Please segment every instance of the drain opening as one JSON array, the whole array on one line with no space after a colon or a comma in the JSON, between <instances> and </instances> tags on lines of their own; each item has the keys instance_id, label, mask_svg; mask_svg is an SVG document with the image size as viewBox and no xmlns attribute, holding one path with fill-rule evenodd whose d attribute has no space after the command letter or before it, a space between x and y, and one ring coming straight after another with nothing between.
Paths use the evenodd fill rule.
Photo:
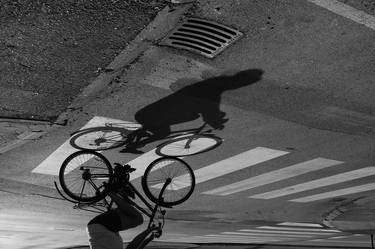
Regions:
<instances>
[{"instance_id":1,"label":"drain opening","mask_svg":"<svg viewBox=\"0 0 375 249\"><path fill-rule=\"evenodd\" d=\"M206 32L215 34L221 37L223 37L230 40L231 36L227 35L224 33L219 32L218 30L212 29L202 26L193 25L187 24L183 24L183 27L187 27L195 29L199 29L203 31L207 31Z\"/></svg>"},{"instance_id":2,"label":"drain opening","mask_svg":"<svg viewBox=\"0 0 375 249\"><path fill-rule=\"evenodd\" d=\"M227 42L223 39L219 38L219 37L208 34L206 34L203 32L202 32L192 29L181 28L180 30L179 28L179 31L184 32L186 32L190 34L190 35L193 34L199 35L200 37L204 37L209 38L213 40L215 40L219 42L223 43Z\"/></svg>"},{"instance_id":3,"label":"drain opening","mask_svg":"<svg viewBox=\"0 0 375 249\"><path fill-rule=\"evenodd\" d=\"M221 46L220 44L214 41L207 39L203 37L198 36L190 34L189 33L188 37L196 40L201 40L207 43L211 44L215 46ZM180 36L184 37L185 35L184 33L176 32L173 34L176 36Z\"/></svg>"},{"instance_id":4,"label":"drain opening","mask_svg":"<svg viewBox=\"0 0 375 249\"><path fill-rule=\"evenodd\" d=\"M175 37L171 37L172 40L176 40L182 42L195 43L200 46L203 47L207 48L208 49L213 50L216 48L212 46L210 46L201 42L186 38Z\"/></svg>"},{"instance_id":5,"label":"drain opening","mask_svg":"<svg viewBox=\"0 0 375 249\"><path fill-rule=\"evenodd\" d=\"M243 34L239 31L215 22L205 20L196 18L189 18L172 31L169 35L162 40L159 44L187 50L200 54L209 58L214 58L218 54L241 37Z\"/></svg>"}]
</instances>

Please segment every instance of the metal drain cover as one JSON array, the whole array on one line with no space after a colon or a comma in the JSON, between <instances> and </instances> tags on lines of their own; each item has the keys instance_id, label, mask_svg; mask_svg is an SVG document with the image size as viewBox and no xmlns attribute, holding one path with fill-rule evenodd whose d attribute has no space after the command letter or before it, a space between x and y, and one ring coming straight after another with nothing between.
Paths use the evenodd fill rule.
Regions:
<instances>
[{"instance_id":1,"label":"metal drain cover","mask_svg":"<svg viewBox=\"0 0 375 249\"><path fill-rule=\"evenodd\" d=\"M196 18L188 18L159 43L161 45L165 45L177 48L184 49L200 54L209 58L213 58L234 42L240 38L243 34L236 30L215 22Z\"/></svg>"}]
</instances>

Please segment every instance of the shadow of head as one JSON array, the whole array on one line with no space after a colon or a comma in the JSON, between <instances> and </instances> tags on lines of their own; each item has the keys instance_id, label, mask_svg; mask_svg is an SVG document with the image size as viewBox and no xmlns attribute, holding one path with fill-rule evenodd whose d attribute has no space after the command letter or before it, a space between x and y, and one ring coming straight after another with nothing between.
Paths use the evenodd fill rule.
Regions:
<instances>
[{"instance_id":1,"label":"shadow of head","mask_svg":"<svg viewBox=\"0 0 375 249\"><path fill-rule=\"evenodd\" d=\"M261 80L264 71L260 69L247 69L249 70L244 70L230 76L226 76L226 79L222 81L222 84L226 84L221 86L220 87L227 90L240 88L257 82Z\"/></svg>"}]
</instances>

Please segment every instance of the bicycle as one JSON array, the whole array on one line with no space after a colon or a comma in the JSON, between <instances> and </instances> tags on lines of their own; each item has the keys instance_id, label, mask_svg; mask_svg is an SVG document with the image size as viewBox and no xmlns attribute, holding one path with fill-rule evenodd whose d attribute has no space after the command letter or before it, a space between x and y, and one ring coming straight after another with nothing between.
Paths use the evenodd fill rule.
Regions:
<instances>
[{"instance_id":1,"label":"bicycle","mask_svg":"<svg viewBox=\"0 0 375 249\"><path fill-rule=\"evenodd\" d=\"M154 206L135 188L129 180L130 174L136 170L129 165L122 165L118 163L114 163L115 167L113 168L107 158L101 154L97 152L89 150L83 150L74 153L65 159L59 171L59 179L62 190L68 197L63 194L55 182L56 189L63 198L74 203L78 206L93 205L103 200L104 205L107 209L111 208L113 201L109 202L105 199L114 183L114 179L120 179L124 186L129 192L134 193L134 200L136 196L146 207L142 207L130 198L127 199L141 212L150 218L147 228L147 235L141 242L133 242L130 248L135 249L140 249L144 247L152 240L161 236L166 210L161 208L169 208L182 203L188 199L194 191L195 183L195 179L193 171L189 165L181 159L174 157L162 157L155 160L146 168L141 180L143 190L145 194L154 204ZM155 219L160 220L156 226Z\"/></svg>"},{"instance_id":2,"label":"bicycle","mask_svg":"<svg viewBox=\"0 0 375 249\"><path fill-rule=\"evenodd\" d=\"M101 127L95 127L82 130L73 133L70 142L71 146L77 149L86 149L96 151L106 150L116 148L122 146L130 146L140 144L148 138L152 137L151 133L142 128L140 128L134 131L120 127L116 127L108 123ZM173 132L165 138L169 140L156 146L156 153L161 156L173 156L177 157L193 155L205 152L213 149L217 147L222 143L222 139L212 134L211 135L212 129L205 130L207 123L204 123L203 125L197 128L178 131Z\"/></svg>"}]
</instances>

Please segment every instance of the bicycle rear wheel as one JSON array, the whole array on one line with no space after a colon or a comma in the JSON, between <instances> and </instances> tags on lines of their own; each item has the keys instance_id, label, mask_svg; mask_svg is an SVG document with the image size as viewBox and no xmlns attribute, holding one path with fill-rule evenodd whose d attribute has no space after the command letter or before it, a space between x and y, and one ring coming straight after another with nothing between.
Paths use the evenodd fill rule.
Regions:
<instances>
[{"instance_id":1,"label":"bicycle rear wheel","mask_svg":"<svg viewBox=\"0 0 375 249\"><path fill-rule=\"evenodd\" d=\"M158 155L163 156L177 156L175 157L193 155L197 154L202 153L215 148L220 145L223 141L219 138L211 135L194 135L182 137L168 141L158 146L155 151Z\"/></svg>"},{"instance_id":2,"label":"bicycle rear wheel","mask_svg":"<svg viewBox=\"0 0 375 249\"><path fill-rule=\"evenodd\" d=\"M142 185L145 193L148 198L155 203L157 203L162 206L168 207L180 204L188 199L193 192L195 185L195 177L193 171L189 165L181 159L174 157L161 157L152 162L146 169L143 177L142 178ZM171 179L171 183L165 189L161 200L158 199L162 188L167 179Z\"/></svg>"},{"instance_id":3,"label":"bicycle rear wheel","mask_svg":"<svg viewBox=\"0 0 375 249\"><path fill-rule=\"evenodd\" d=\"M122 146L126 143L128 135L133 132L124 128L114 127L96 127L92 128L88 128L87 130L79 131L71 137L70 142L71 146L77 149L82 149L98 151L102 150L106 150Z\"/></svg>"},{"instance_id":4,"label":"bicycle rear wheel","mask_svg":"<svg viewBox=\"0 0 375 249\"><path fill-rule=\"evenodd\" d=\"M113 171L109 161L104 156L97 152L86 150L84 151L79 151L72 154L64 160L59 172L59 178L62 189L68 196L77 201L84 202L95 202L100 200L107 195L107 191L103 184L112 184L113 176Z\"/></svg>"}]
</instances>

